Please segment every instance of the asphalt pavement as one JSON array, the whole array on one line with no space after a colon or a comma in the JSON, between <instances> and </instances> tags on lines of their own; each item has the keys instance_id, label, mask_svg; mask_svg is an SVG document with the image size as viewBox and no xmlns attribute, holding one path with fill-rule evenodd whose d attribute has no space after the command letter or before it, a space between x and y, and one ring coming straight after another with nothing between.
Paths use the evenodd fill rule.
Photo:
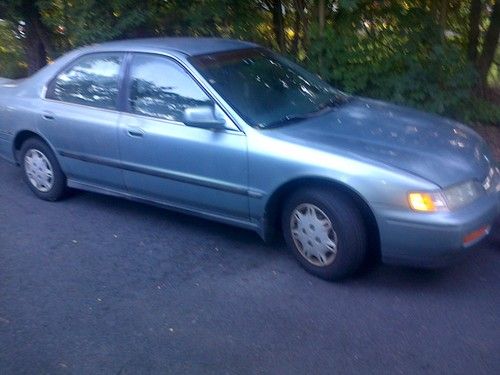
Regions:
<instances>
[{"instance_id":1,"label":"asphalt pavement","mask_svg":"<svg viewBox=\"0 0 500 375\"><path fill-rule=\"evenodd\" d=\"M442 270L423 270L384 266L375 267L352 279L339 283L325 282L308 274L300 268L282 243L266 244L251 232L132 202L84 192L75 192L61 202L51 203L38 200L23 182L20 170L0 160L0 374L205 374L500 374L500 251L498 242L485 245L461 263Z\"/></svg>"}]
</instances>

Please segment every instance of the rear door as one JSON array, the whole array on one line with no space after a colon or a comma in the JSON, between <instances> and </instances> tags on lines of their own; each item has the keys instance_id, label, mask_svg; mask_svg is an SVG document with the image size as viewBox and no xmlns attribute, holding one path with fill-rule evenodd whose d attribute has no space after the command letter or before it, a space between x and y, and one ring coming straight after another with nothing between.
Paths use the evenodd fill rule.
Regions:
<instances>
[{"instance_id":1,"label":"rear door","mask_svg":"<svg viewBox=\"0 0 500 375\"><path fill-rule=\"evenodd\" d=\"M229 128L225 130L212 130L187 126L183 122L183 113L185 108L198 106L215 105L206 93L185 69L172 59L163 56L148 54L134 54L130 63L127 85L127 113L123 114L120 124L119 140L126 186L133 193L155 200L170 203L183 207L226 215L235 218L248 219L247 173L247 144L245 134L237 129L219 108L215 108L225 119Z\"/></svg>"},{"instance_id":2,"label":"rear door","mask_svg":"<svg viewBox=\"0 0 500 375\"><path fill-rule=\"evenodd\" d=\"M124 190L122 173L119 167L118 127L119 115L117 108L124 57L124 53L95 53L80 57L60 73L49 85L39 119L39 128L56 149L64 171L70 179L89 184L109 187Z\"/></svg>"}]
</instances>

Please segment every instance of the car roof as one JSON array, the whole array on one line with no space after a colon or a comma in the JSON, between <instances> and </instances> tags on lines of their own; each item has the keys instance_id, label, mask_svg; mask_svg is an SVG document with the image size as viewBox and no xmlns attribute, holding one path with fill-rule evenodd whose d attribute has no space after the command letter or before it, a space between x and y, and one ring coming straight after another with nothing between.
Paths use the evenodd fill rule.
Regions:
<instances>
[{"instance_id":1,"label":"car roof","mask_svg":"<svg viewBox=\"0 0 500 375\"><path fill-rule=\"evenodd\" d=\"M163 51L173 51L182 53L189 56L200 55L227 51L248 48L254 48L259 46L256 44L239 40L218 38L204 38L182 37L165 37L163 38L156 38L134 39L100 43L89 47L94 50L122 49L125 51L140 51L145 49Z\"/></svg>"}]
</instances>

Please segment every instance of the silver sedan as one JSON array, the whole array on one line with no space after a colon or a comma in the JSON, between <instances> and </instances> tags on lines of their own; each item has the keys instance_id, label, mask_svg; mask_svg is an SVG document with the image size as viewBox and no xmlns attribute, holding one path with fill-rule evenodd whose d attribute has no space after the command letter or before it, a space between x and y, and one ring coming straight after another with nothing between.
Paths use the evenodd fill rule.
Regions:
<instances>
[{"instance_id":1,"label":"silver sedan","mask_svg":"<svg viewBox=\"0 0 500 375\"><path fill-rule=\"evenodd\" d=\"M474 131L455 121L383 102L347 95L296 64L257 45L240 41L217 39L164 38L112 42L74 50L25 80L0 80L0 156L22 167L27 184L39 198L52 201L60 199L68 187L138 200L254 230L267 240L280 231L303 268L324 279L338 279L355 272L370 255L387 262L425 266L441 265L472 250L488 234L500 208L500 174L484 141Z\"/></svg>"}]
</instances>

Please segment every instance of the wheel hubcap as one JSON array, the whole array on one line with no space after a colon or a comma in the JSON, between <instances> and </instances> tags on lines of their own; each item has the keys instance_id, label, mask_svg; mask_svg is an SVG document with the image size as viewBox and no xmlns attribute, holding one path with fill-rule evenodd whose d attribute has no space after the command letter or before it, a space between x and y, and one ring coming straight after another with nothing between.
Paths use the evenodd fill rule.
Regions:
<instances>
[{"instance_id":1,"label":"wheel hubcap","mask_svg":"<svg viewBox=\"0 0 500 375\"><path fill-rule=\"evenodd\" d=\"M296 207L292 213L290 221L290 226L292 237L296 247L304 258L312 264L316 266L323 267L332 264L335 259L337 252L337 236L333 228L332 223L326 214L319 208L312 204L305 203Z\"/></svg>"},{"instance_id":2,"label":"wheel hubcap","mask_svg":"<svg viewBox=\"0 0 500 375\"><path fill-rule=\"evenodd\" d=\"M46 192L50 191L53 185L54 181L53 169L51 164L47 157L40 151L35 149L31 149L26 152L24 159L24 166L25 172L31 184L40 192Z\"/></svg>"}]
</instances>

